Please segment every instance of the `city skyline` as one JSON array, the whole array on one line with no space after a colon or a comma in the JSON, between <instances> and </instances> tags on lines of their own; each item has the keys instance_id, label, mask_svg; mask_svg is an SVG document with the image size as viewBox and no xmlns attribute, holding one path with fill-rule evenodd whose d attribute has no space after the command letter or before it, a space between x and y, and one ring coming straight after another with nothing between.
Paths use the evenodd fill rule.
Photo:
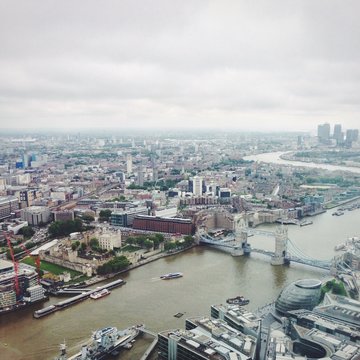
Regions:
<instances>
[{"instance_id":1,"label":"city skyline","mask_svg":"<svg viewBox=\"0 0 360 360\"><path fill-rule=\"evenodd\" d=\"M324 1L264 2L229 1L225 3L191 3L158 1L154 3L108 2L99 6L98 2L52 3L31 1L23 3L4 1L0 6L0 35L2 46L0 58L0 129L32 129L36 128L65 129L91 128L144 129L164 128L213 129L237 129L243 131L311 131L315 134L317 125L326 122L333 124L341 123L344 128L359 128L359 47L360 28L356 18L360 5L356 1L328 3Z\"/></svg>"}]
</instances>

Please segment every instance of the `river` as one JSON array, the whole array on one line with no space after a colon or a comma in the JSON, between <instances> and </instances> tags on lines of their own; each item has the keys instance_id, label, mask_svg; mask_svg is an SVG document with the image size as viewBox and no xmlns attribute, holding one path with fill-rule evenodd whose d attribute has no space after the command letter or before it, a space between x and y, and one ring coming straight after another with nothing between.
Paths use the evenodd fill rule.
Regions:
<instances>
[{"instance_id":1,"label":"river","mask_svg":"<svg viewBox=\"0 0 360 360\"><path fill-rule=\"evenodd\" d=\"M310 162L293 161L281 159L280 156L287 152L273 152L271 153L264 153L255 155L245 156L244 159L247 160L251 160L260 162L271 163L286 165L290 165L300 167L319 168L332 171L347 171L355 173L360 173L360 167L343 166L327 164L321 164Z\"/></svg>"},{"instance_id":2,"label":"river","mask_svg":"<svg viewBox=\"0 0 360 360\"><path fill-rule=\"evenodd\" d=\"M66 341L70 354L79 349L81 342L87 340L93 330L106 326L115 326L121 329L134 324L145 323L148 328L156 332L167 329L184 327L184 319L188 316L209 315L211 304L224 303L225 299L241 294L250 299L249 309L254 309L274 300L285 285L297 279L310 277L323 278L328 272L303 265L292 264L288 267L271 266L267 257L255 253L248 257L232 257L228 254L204 247L197 247L183 253L162 259L133 270L121 277L128 282L125 286L112 290L111 295L96 301L89 299L72 307L40 319L34 319L32 315L33 311L49 304L37 305L32 309L25 309L18 313L8 314L0 318L0 352L2 360L38 359L52 359L58 352L59 343ZM338 217L332 216L333 210L312 218L313 225L301 227L294 225L289 226L289 238L305 253L321 260L331 259L334 254L334 246L344 241L350 236L360 236L359 209ZM138 359L152 339L145 337L137 341L133 350L123 352L119 358L125 360ZM274 250L274 239L270 237L254 237L248 238L253 247ZM182 278L166 281L159 280L159 276L164 273L180 271L185 274ZM186 314L180 319L173 317L178 311ZM260 228L274 230L276 225L267 225Z\"/></svg>"}]
</instances>

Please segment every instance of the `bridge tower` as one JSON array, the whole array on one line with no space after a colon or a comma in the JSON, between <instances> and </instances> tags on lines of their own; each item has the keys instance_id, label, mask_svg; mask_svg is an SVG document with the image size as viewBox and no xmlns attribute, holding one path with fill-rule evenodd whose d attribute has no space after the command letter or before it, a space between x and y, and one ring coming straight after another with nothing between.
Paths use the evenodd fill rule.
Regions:
<instances>
[{"instance_id":1,"label":"bridge tower","mask_svg":"<svg viewBox=\"0 0 360 360\"><path fill-rule=\"evenodd\" d=\"M235 242L239 244L234 251L233 256L237 256L245 254L244 253L244 249L248 246L247 241L248 235L247 231L248 225L248 220L246 214L235 214L233 220L233 229L235 236Z\"/></svg>"},{"instance_id":2,"label":"bridge tower","mask_svg":"<svg viewBox=\"0 0 360 360\"><path fill-rule=\"evenodd\" d=\"M288 233L288 229L282 225L278 227L277 228L275 232L275 252L271 259L271 264L274 265L282 265L286 263L287 263L287 249Z\"/></svg>"}]
</instances>

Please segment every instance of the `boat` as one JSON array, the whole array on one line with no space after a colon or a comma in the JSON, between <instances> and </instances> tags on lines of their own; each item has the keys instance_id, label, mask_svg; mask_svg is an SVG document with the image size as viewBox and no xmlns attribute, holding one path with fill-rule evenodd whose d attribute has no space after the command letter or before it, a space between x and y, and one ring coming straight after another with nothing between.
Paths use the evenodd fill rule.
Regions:
<instances>
[{"instance_id":1,"label":"boat","mask_svg":"<svg viewBox=\"0 0 360 360\"><path fill-rule=\"evenodd\" d=\"M332 216L339 216L344 215L344 212L340 211L334 211L336 212L332 213Z\"/></svg>"},{"instance_id":2,"label":"boat","mask_svg":"<svg viewBox=\"0 0 360 360\"><path fill-rule=\"evenodd\" d=\"M99 299L105 296L110 295L111 292L107 289L101 289L103 290L92 292L94 293L90 294L90 298L94 299L95 300Z\"/></svg>"},{"instance_id":3,"label":"boat","mask_svg":"<svg viewBox=\"0 0 360 360\"><path fill-rule=\"evenodd\" d=\"M177 278L181 277L184 275L180 272L173 272L175 273L171 273L165 274L160 276L161 279L165 280Z\"/></svg>"},{"instance_id":4,"label":"boat","mask_svg":"<svg viewBox=\"0 0 360 360\"><path fill-rule=\"evenodd\" d=\"M304 220L306 221L302 221L300 224L301 228L303 226L305 226L313 224L313 222L308 220Z\"/></svg>"},{"instance_id":5,"label":"boat","mask_svg":"<svg viewBox=\"0 0 360 360\"><path fill-rule=\"evenodd\" d=\"M225 301L229 304L235 305L239 305L241 306L249 304L250 301L249 300L244 298L245 297L240 295L233 298L229 298Z\"/></svg>"},{"instance_id":6,"label":"boat","mask_svg":"<svg viewBox=\"0 0 360 360\"><path fill-rule=\"evenodd\" d=\"M345 250L346 246L346 244L342 243L343 244L339 244L334 247L335 252L336 251Z\"/></svg>"},{"instance_id":7,"label":"boat","mask_svg":"<svg viewBox=\"0 0 360 360\"><path fill-rule=\"evenodd\" d=\"M60 348L61 352L60 356L57 357L56 360L101 360L109 357L109 355L115 354L122 348L131 348L133 341L144 328L144 325L137 325L123 330L119 330L115 327L105 327L94 332L89 341L83 346L79 352L72 356L68 357L66 351L66 345L62 344Z\"/></svg>"}]
</instances>

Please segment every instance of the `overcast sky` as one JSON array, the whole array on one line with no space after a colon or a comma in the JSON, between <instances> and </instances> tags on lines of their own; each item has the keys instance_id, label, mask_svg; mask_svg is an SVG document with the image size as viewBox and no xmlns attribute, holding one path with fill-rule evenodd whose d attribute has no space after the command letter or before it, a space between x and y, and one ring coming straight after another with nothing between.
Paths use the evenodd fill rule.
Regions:
<instances>
[{"instance_id":1,"label":"overcast sky","mask_svg":"<svg viewBox=\"0 0 360 360\"><path fill-rule=\"evenodd\" d=\"M76 128L89 127L144 128L150 127L187 128L238 128L244 130L315 130L319 122L342 123L345 128L360 128L360 1L304 0L250 0L218 1L96 0L55 1L47 0L0 0L0 128Z\"/></svg>"}]
</instances>

